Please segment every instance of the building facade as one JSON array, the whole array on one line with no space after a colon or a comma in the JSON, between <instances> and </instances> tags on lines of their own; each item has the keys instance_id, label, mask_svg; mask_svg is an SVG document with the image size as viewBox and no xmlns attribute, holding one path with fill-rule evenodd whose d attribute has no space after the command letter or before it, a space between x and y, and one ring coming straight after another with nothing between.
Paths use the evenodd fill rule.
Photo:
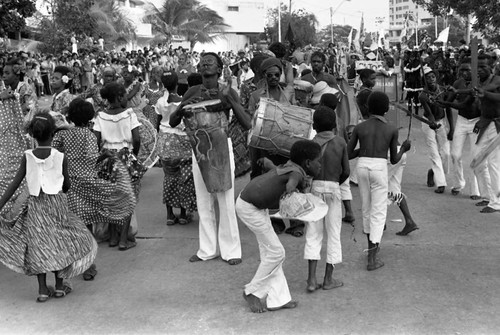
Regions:
<instances>
[{"instance_id":1,"label":"building facade","mask_svg":"<svg viewBox=\"0 0 500 335\"><path fill-rule=\"evenodd\" d=\"M389 42L394 43L400 42L402 33L404 30L405 21L408 17L408 28L410 31L406 34L411 35L414 31L415 27L419 28L419 29L431 24L435 17L427 11L422 6L418 6L411 0L389 0L389 36L388 38Z\"/></svg>"}]
</instances>

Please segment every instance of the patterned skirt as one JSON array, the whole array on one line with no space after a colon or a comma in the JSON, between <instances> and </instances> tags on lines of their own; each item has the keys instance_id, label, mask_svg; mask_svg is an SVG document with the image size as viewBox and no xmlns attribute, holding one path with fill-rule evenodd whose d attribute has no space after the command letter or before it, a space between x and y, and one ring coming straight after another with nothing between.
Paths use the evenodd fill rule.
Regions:
<instances>
[{"instance_id":1,"label":"patterned skirt","mask_svg":"<svg viewBox=\"0 0 500 335\"><path fill-rule=\"evenodd\" d=\"M60 278L71 278L80 275L93 264L97 253L97 244L91 233L77 216L68 209L67 196L62 193L51 195L41 193L38 197L30 196L28 200L28 208L23 218L10 228L4 226L0 227L0 261L11 270L28 275L33 275L57 271Z\"/></svg>"},{"instance_id":2,"label":"patterned skirt","mask_svg":"<svg viewBox=\"0 0 500 335\"><path fill-rule=\"evenodd\" d=\"M232 141L233 145L233 150L235 165L235 177L241 176L247 173L251 168L248 145L247 146L248 131L243 128L234 115L228 127L228 134Z\"/></svg>"},{"instance_id":3,"label":"patterned skirt","mask_svg":"<svg viewBox=\"0 0 500 335\"><path fill-rule=\"evenodd\" d=\"M163 203L169 206L177 208L184 208L188 211L192 212L197 210L196 203L196 196L192 171L192 162L191 145L189 141L188 136L169 133L158 133L158 154L160 158L164 172L163 193Z\"/></svg>"}]
</instances>

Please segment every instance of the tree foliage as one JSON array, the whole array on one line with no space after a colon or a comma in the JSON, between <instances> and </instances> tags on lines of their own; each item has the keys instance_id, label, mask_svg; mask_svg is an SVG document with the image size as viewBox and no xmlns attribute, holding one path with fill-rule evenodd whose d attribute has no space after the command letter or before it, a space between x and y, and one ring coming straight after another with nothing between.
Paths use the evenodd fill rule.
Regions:
<instances>
[{"instance_id":1,"label":"tree foliage","mask_svg":"<svg viewBox=\"0 0 500 335\"><path fill-rule=\"evenodd\" d=\"M484 32L487 36L500 34L500 1L496 0L415 0L416 3L423 6L434 15L439 16L446 15L452 8L456 14L466 17L471 14L476 19L473 25L473 28L478 31Z\"/></svg>"},{"instance_id":2,"label":"tree foliage","mask_svg":"<svg viewBox=\"0 0 500 335\"><path fill-rule=\"evenodd\" d=\"M301 47L309 44L313 44L317 43L316 28L318 21L315 15L303 9L300 9L290 12L285 4L281 4L281 38L284 42L289 26L289 22L292 28L294 36L294 43L296 47ZM267 18L270 23L266 30L268 37L273 42L278 41L278 8L272 8L268 10Z\"/></svg>"},{"instance_id":3,"label":"tree foliage","mask_svg":"<svg viewBox=\"0 0 500 335\"><path fill-rule=\"evenodd\" d=\"M333 27L329 25L324 28L318 32L318 46L325 47L331 42L332 28L333 28L333 39L334 43L342 42L343 43L347 43L348 37L350 32L352 28L350 25L333 25ZM352 39L354 37L357 30L353 29Z\"/></svg>"},{"instance_id":4,"label":"tree foliage","mask_svg":"<svg viewBox=\"0 0 500 335\"><path fill-rule=\"evenodd\" d=\"M135 26L130 19L128 19L122 9L115 0L48 0L47 2L52 10L52 17L43 19L40 23L39 28L39 38L42 43L41 49L46 52L57 53L69 48L69 42L72 32L79 36L91 36L95 38L102 36L109 44L120 43L126 43L129 39L135 35ZM87 45L81 42L78 46L91 49L93 45Z\"/></svg>"},{"instance_id":5,"label":"tree foliage","mask_svg":"<svg viewBox=\"0 0 500 335\"><path fill-rule=\"evenodd\" d=\"M0 37L3 37L10 33L18 32L24 29L25 25L25 19L32 16L36 12L35 1L33 0L0 0Z\"/></svg>"},{"instance_id":6,"label":"tree foliage","mask_svg":"<svg viewBox=\"0 0 500 335\"><path fill-rule=\"evenodd\" d=\"M461 39L465 39L466 23L464 18L456 17L450 17L447 24L450 28L448 39L448 45L454 46L458 46ZM430 35L433 42L435 39L435 22L433 21L429 26L425 27L425 32L426 30L429 37ZM441 18L437 18L437 28L438 34L445 28L444 24L444 20Z\"/></svg>"},{"instance_id":7,"label":"tree foliage","mask_svg":"<svg viewBox=\"0 0 500 335\"><path fill-rule=\"evenodd\" d=\"M224 29L228 26L217 12L202 4L197 0L165 0L162 7L158 8L151 3L147 9L143 22L151 24L157 41L170 43L174 35L185 37L190 43L192 49L196 43L205 43L212 42L223 33Z\"/></svg>"}]
</instances>

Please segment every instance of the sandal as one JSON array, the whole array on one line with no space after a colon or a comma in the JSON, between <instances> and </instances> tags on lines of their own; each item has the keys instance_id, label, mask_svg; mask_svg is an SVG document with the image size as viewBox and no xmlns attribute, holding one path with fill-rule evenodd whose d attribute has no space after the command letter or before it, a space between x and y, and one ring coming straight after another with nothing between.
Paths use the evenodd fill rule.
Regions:
<instances>
[{"instance_id":1,"label":"sandal","mask_svg":"<svg viewBox=\"0 0 500 335\"><path fill-rule=\"evenodd\" d=\"M480 199L482 198L478 195L471 195L470 198L475 201Z\"/></svg>"},{"instance_id":2,"label":"sandal","mask_svg":"<svg viewBox=\"0 0 500 335\"><path fill-rule=\"evenodd\" d=\"M185 225L189 223L187 216L186 218L179 218L178 221L179 225Z\"/></svg>"},{"instance_id":3,"label":"sandal","mask_svg":"<svg viewBox=\"0 0 500 335\"><path fill-rule=\"evenodd\" d=\"M491 207L487 206L485 207L479 212L484 213L493 213L499 211Z\"/></svg>"},{"instance_id":4,"label":"sandal","mask_svg":"<svg viewBox=\"0 0 500 335\"><path fill-rule=\"evenodd\" d=\"M49 291L48 294L39 294L39 295L36 300L37 303L44 303L48 301L48 300L54 296L54 293L53 288L49 287L48 288Z\"/></svg>"},{"instance_id":5,"label":"sandal","mask_svg":"<svg viewBox=\"0 0 500 335\"><path fill-rule=\"evenodd\" d=\"M167 219L166 224L167 226L171 226L176 224L177 222L177 218L173 218L175 219Z\"/></svg>"},{"instance_id":6,"label":"sandal","mask_svg":"<svg viewBox=\"0 0 500 335\"><path fill-rule=\"evenodd\" d=\"M487 206L489 205L489 201L487 200L483 200L479 202L474 205L480 207Z\"/></svg>"},{"instance_id":7,"label":"sandal","mask_svg":"<svg viewBox=\"0 0 500 335\"><path fill-rule=\"evenodd\" d=\"M84 281L90 281L94 280L94 279L97 274L97 272L95 264L92 264L90 268L86 270L83 274L83 277Z\"/></svg>"},{"instance_id":8,"label":"sandal","mask_svg":"<svg viewBox=\"0 0 500 335\"><path fill-rule=\"evenodd\" d=\"M455 196L459 194L460 193L460 189L458 188L452 188L451 190L451 194Z\"/></svg>"},{"instance_id":9,"label":"sandal","mask_svg":"<svg viewBox=\"0 0 500 335\"><path fill-rule=\"evenodd\" d=\"M120 244L118 249L121 251L129 250L129 249L133 248L138 244L135 242L127 242L125 245L121 244Z\"/></svg>"},{"instance_id":10,"label":"sandal","mask_svg":"<svg viewBox=\"0 0 500 335\"><path fill-rule=\"evenodd\" d=\"M55 297L53 298L63 298L68 294L72 292L72 288L65 284L64 284L62 289L56 289L53 296Z\"/></svg>"}]
</instances>

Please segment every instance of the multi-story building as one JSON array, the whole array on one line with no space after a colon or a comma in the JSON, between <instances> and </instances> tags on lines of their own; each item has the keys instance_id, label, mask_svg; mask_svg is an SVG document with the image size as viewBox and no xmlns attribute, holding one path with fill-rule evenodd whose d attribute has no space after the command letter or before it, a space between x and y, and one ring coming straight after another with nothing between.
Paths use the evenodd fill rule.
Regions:
<instances>
[{"instance_id":1,"label":"multi-story building","mask_svg":"<svg viewBox=\"0 0 500 335\"><path fill-rule=\"evenodd\" d=\"M422 6L418 6L411 0L389 0L389 35L388 40L392 43L400 42L401 38L401 34L404 28L405 19L409 17L408 25L410 30L414 31L415 27L419 28L419 29L431 24L435 17L427 11Z\"/></svg>"}]
</instances>

